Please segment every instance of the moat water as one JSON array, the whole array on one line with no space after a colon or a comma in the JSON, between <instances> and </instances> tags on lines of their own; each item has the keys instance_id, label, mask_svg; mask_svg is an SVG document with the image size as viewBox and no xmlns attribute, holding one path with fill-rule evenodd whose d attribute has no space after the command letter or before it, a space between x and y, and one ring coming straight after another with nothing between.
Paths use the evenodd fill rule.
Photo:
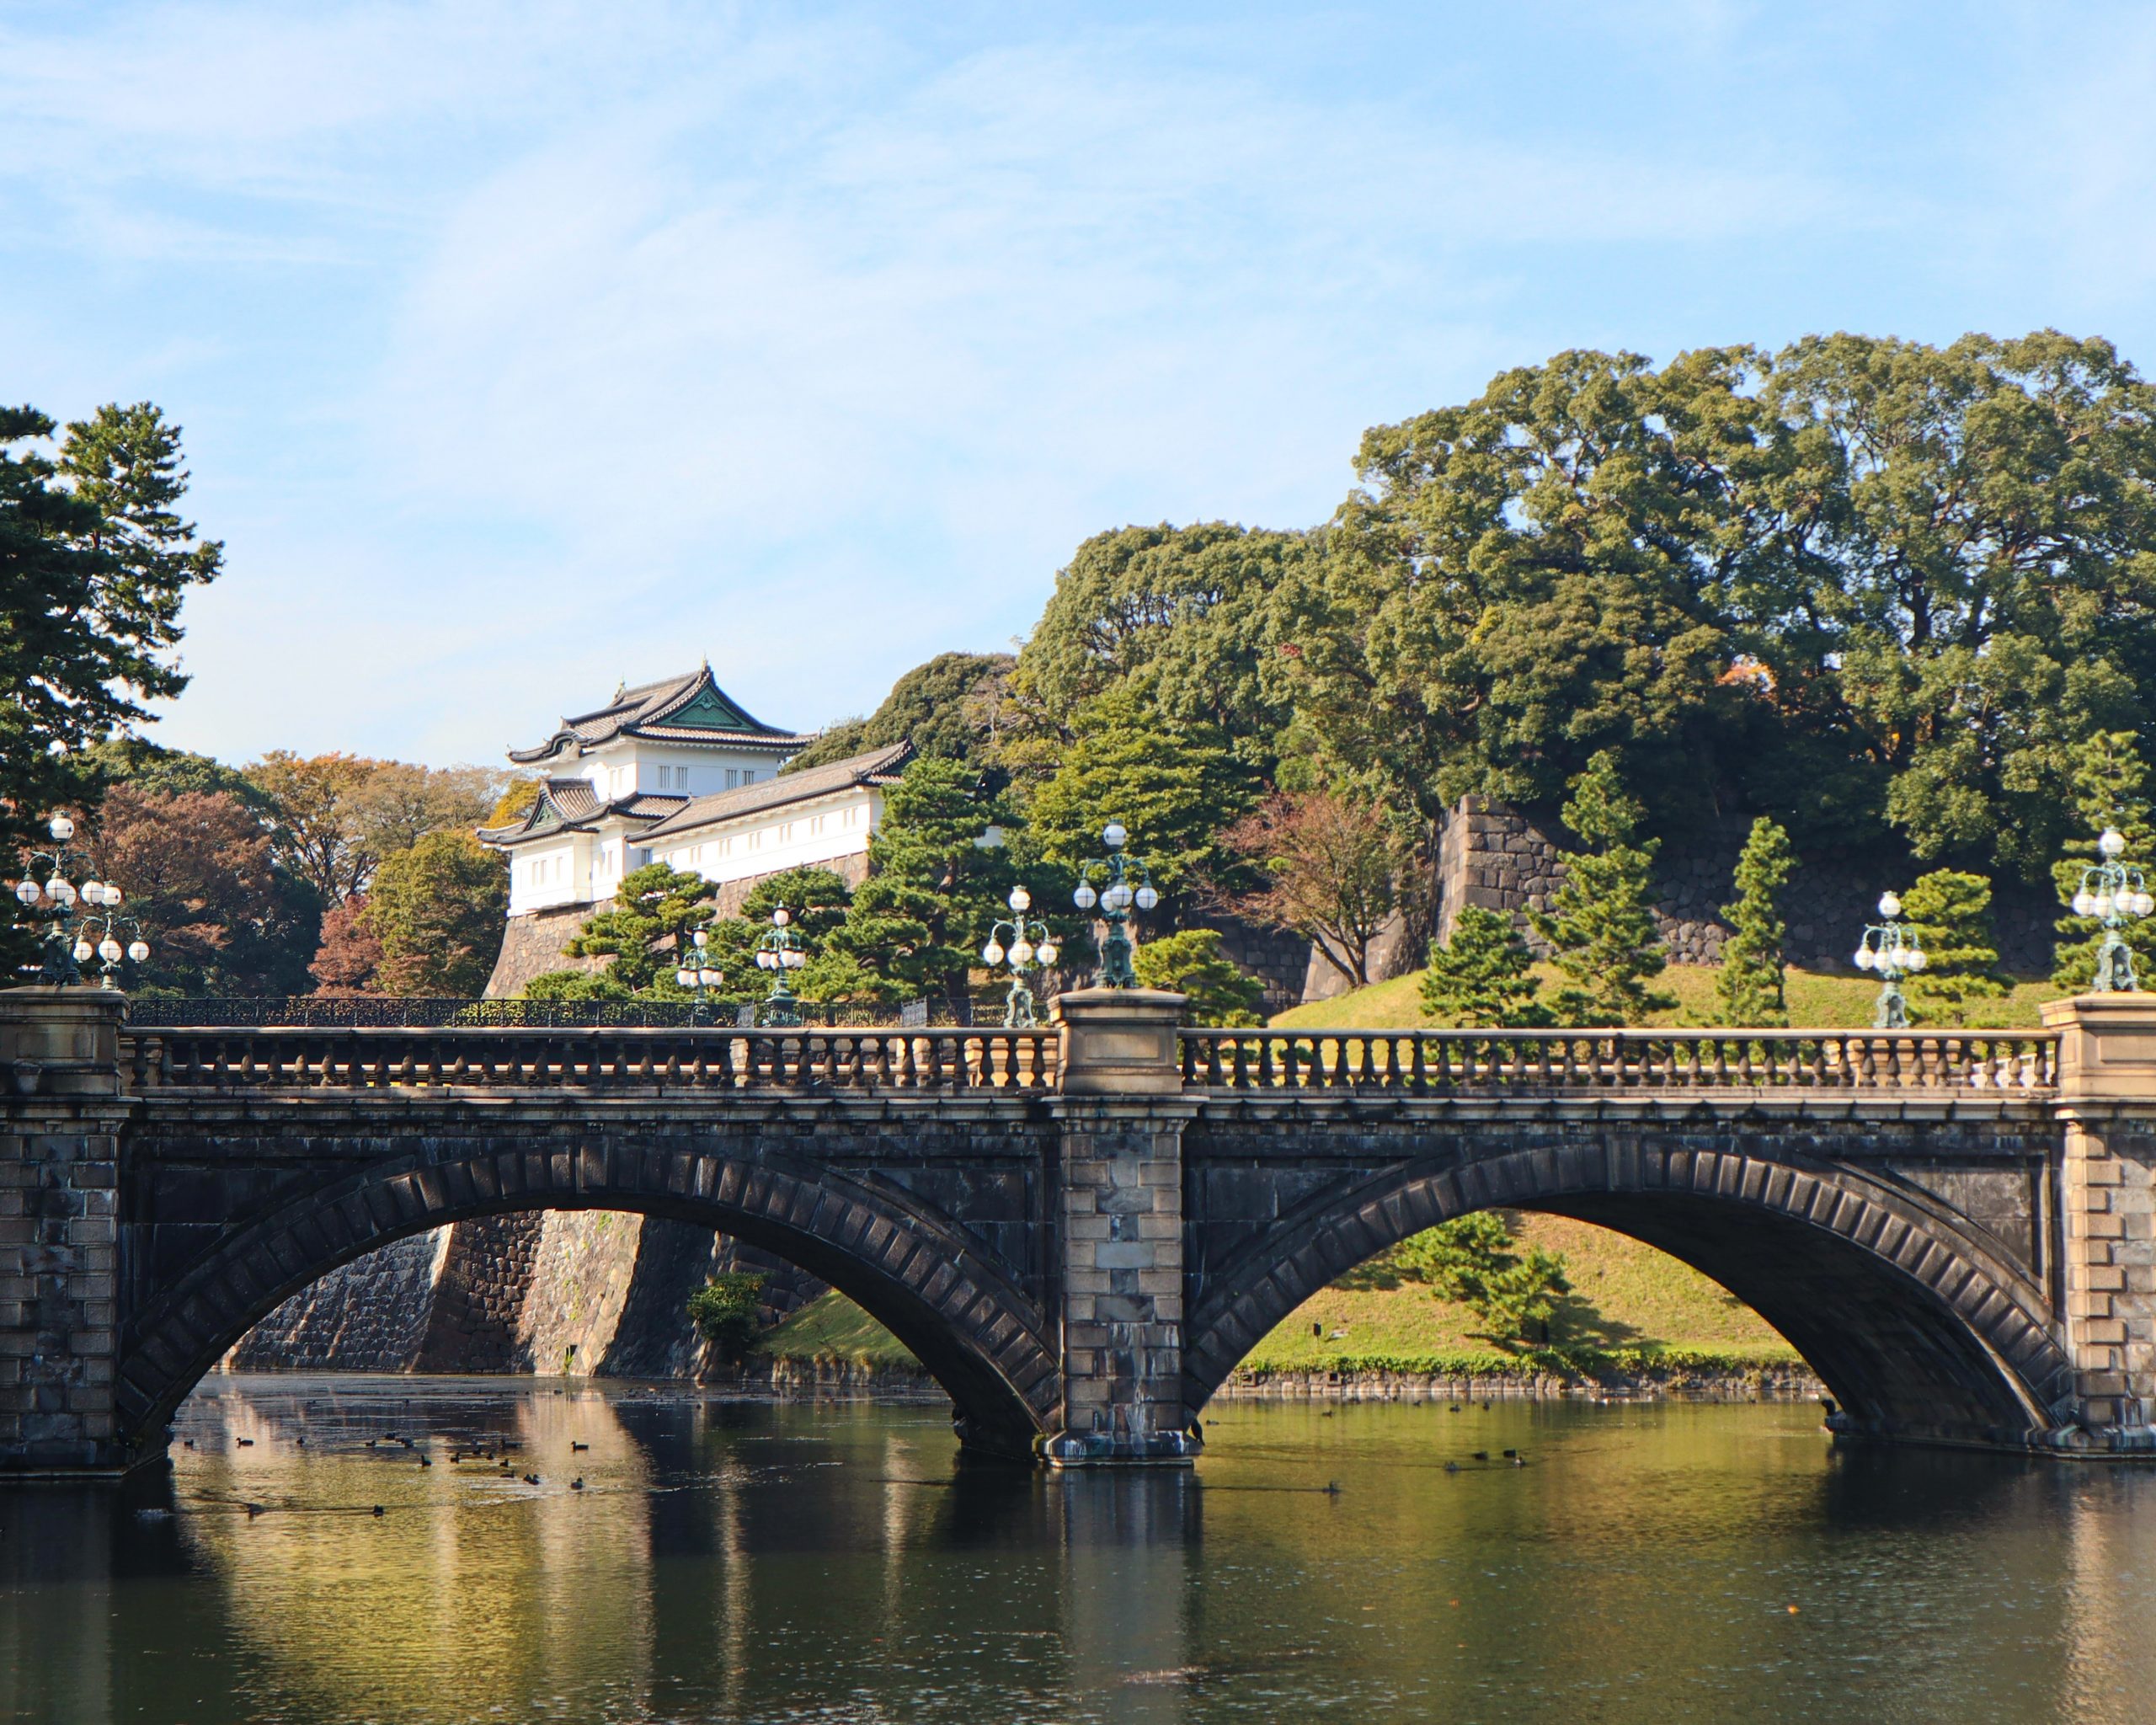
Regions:
<instances>
[{"instance_id":1,"label":"moat water","mask_svg":"<svg viewBox=\"0 0 2156 1725\"><path fill-rule=\"evenodd\" d=\"M2127 1725L2156 1720L2156 1472L2016 1462L1961 1454L1835 1450L1806 1406L1217 1405L1194 1472L1051 1477L960 1464L940 1407L728 1404L679 1391L498 1381L279 1377L211 1380L182 1412L171 1473L123 1491L21 1487L0 1493L0 1715L37 1722L787 1722L1638 1721L2056 1722Z\"/></svg>"}]
</instances>

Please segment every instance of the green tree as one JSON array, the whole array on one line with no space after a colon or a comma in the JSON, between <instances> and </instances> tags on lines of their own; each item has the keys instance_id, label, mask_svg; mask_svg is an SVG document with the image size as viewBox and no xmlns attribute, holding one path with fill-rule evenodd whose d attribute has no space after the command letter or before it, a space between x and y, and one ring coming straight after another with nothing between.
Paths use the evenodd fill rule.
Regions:
<instances>
[{"instance_id":1,"label":"green tree","mask_svg":"<svg viewBox=\"0 0 2156 1725\"><path fill-rule=\"evenodd\" d=\"M855 890L845 921L827 937L831 978L887 1002L928 995L956 1001L968 996L969 975L1016 879L1010 848L984 849L974 843L989 825L1013 825L1016 820L1000 799L987 793L980 772L957 760L923 756L914 761L889 794L882 824L869 841L867 879Z\"/></svg>"},{"instance_id":2,"label":"green tree","mask_svg":"<svg viewBox=\"0 0 2156 1725\"><path fill-rule=\"evenodd\" d=\"M842 988L852 979L844 966L833 970L828 937L844 922L851 900L851 888L830 869L808 865L784 870L754 882L735 915L708 924L707 961L724 974L724 992L735 997L761 997L771 980L755 964L756 943L772 929L771 914L782 905L790 914L791 926L809 957L808 966L789 976L789 985L798 996L808 1000L851 999L851 994L826 992L835 984Z\"/></svg>"},{"instance_id":3,"label":"green tree","mask_svg":"<svg viewBox=\"0 0 2156 1725\"><path fill-rule=\"evenodd\" d=\"M1535 998L1542 984L1532 970L1534 955L1509 916L1481 906L1465 905L1459 911L1449 941L1430 943L1427 970L1419 986L1424 1017L1441 1024L1464 1028L1541 1026L1550 1023L1550 1011Z\"/></svg>"},{"instance_id":4,"label":"green tree","mask_svg":"<svg viewBox=\"0 0 2156 1725\"><path fill-rule=\"evenodd\" d=\"M1614 751L1598 751L1576 780L1563 812L1566 825L1586 847L1565 855L1566 880L1550 897L1547 910L1529 912L1531 923L1551 949L1555 964L1567 980L1552 1003L1560 1022L1578 1026L1626 1024L1676 1005L1674 996L1655 991L1648 985L1667 965L1652 910L1652 868L1660 841L1634 841L1642 810L1620 782Z\"/></svg>"},{"instance_id":5,"label":"green tree","mask_svg":"<svg viewBox=\"0 0 2156 1725\"><path fill-rule=\"evenodd\" d=\"M866 719L847 719L832 726L780 771L791 772L835 761L896 742L910 741L917 755L959 760L977 766L988 765L997 717L1001 709L1001 686L1016 662L1009 654L943 653L900 676L883 703Z\"/></svg>"},{"instance_id":6,"label":"green tree","mask_svg":"<svg viewBox=\"0 0 2156 1725\"><path fill-rule=\"evenodd\" d=\"M2039 880L2061 846L2078 740L2139 722L2156 661L2156 394L2107 343L2045 331L2011 340L1969 334L1947 346L1842 334L1805 338L1774 356L1762 395L1793 458L1780 494L1820 498L1806 509L1814 529L1748 571L1738 599L1758 620L1762 654L1775 669L1777 702L1831 725L1847 760L1883 787L1885 813L1924 859L1953 858Z\"/></svg>"},{"instance_id":7,"label":"green tree","mask_svg":"<svg viewBox=\"0 0 2156 1725\"><path fill-rule=\"evenodd\" d=\"M483 991L503 942L508 895L506 869L500 857L463 833L427 834L414 846L384 859L376 871L367 899L367 921L382 944L382 959L376 975L382 991L405 996L475 996Z\"/></svg>"},{"instance_id":8,"label":"green tree","mask_svg":"<svg viewBox=\"0 0 2156 1725\"><path fill-rule=\"evenodd\" d=\"M1251 884L1247 862L1224 842L1223 835L1257 800L1261 783L1234 756L1224 734L1210 726L1181 727L1160 720L1127 689L1116 688L1086 705L1073 718L1071 740L1054 776L1033 793L1027 814L1033 840L1046 859L1069 868L1101 854L1101 833L1110 818L1121 820L1131 835L1131 850L1148 862L1154 884L1165 897L1179 898L1201 885L1229 892Z\"/></svg>"},{"instance_id":9,"label":"green tree","mask_svg":"<svg viewBox=\"0 0 2156 1725\"><path fill-rule=\"evenodd\" d=\"M79 757L93 743L128 732L148 717L145 702L173 697L187 685L172 655L180 638L179 611L187 589L215 578L222 553L173 512L186 488L178 429L147 404L102 407L89 420L72 423L52 454L53 420L31 408L0 408L0 854L10 855L43 841L45 820L57 807L85 804L99 786ZM0 924L0 965L19 964L29 956L29 936Z\"/></svg>"},{"instance_id":10,"label":"green tree","mask_svg":"<svg viewBox=\"0 0 2156 1725\"><path fill-rule=\"evenodd\" d=\"M2147 771L2137 736L2131 731L2098 732L2083 745L2073 766L2073 781L2079 835L2068 840L2052 872L2062 904L2070 908L2055 923L2059 939L2055 953L2054 984L2070 993L2091 987L2103 929L2098 919L2073 915L2070 905L2079 889L2084 870L2100 861L2097 839L2107 827L2116 827L2127 841L2123 861L2156 871L2156 828L2152 826L2146 789ZM2156 983L2148 968L2156 953L2149 946L2146 923L2128 922L2120 934L2132 953L2137 977Z\"/></svg>"},{"instance_id":11,"label":"green tree","mask_svg":"<svg viewBox=\"0 0 2156 1725\"><path fill-rule=\"evenodd\" d=\"M1335 515L1324 551L1283 594L1276 659L1337 782L1353 782L1369 800L1434 820L1466 794L1547 804L1604 749L1621 752L1627 776L1652 791L1657 813L1702 809L1760 714L1756 687L1729 676L1745 650L1725 597L1724 563L1746 553L1731 465L1755 442L1764 409L1741 393L1756 356L1732 349L1685 355L1658 372L1641 355L1575 352L1499 375L1476 400L1368 432L1356 462L1362 483Z\"/></svg>"},{"instance_id":12,"label":"green tree","mask_svg":"<svg viewBox=\"0 0 2156 1725\"><path fill-rule=\"evenodd\" d=\"M1262 1025L1263 984L1243 973L1225 954L1221 933L1209 927L1177 931L1139 946L1133 955L1133 965L1140 987L1182 993L1189 998L1184 1017L1193 1026L1219 1028L1257 1028Z\"/></svg>"},{"instance_id":13,"label":"green tree","mask_svg":"<svg viewBox=\"0 0 2156 1725\"><path fill-rule=\"evenodd\" d=\"M1998 971L1999 958L1991 927L1992 885L1984 877L1961 871L1937 870L1921 876L1903 897L1903 914L1927 959L1926 968L1910 980L1908 990L1914 1015L1921 1020L1961 1023L1972 1001L2004 996L2010 985Z\"/></svg>"},{"instance_id":14,"label":"green tree","mask_svg":"<svg viewBox=\"0 0 2156 1725\"><path fill-rule=\"evenodd\" d=\"M1439 1225L1402 1242L1394 1258L1406 1279L1428 1282L1440 1299L1466 1306L1483 1327L1481 1338L1507 1354L1518 1354L1553 1344L1552 1327L1563 1296L1571 1291L1564 1258L1537 1247L1521 1254L1513 1233L1502 1216L1492 1211L1478 1211Z\"/></svg>"},{"instance_id":15,"label":"green tree","mask_svg":"<svg viewBox=\"0 0 2156 1725\"><path fill-rule=\"evenodd\" d=\"M702 1338L723 1364L738 1368L755 1342L758 1329L765 1277L760 1273L735 1272L716 1274L686 1302L686 1311Z\"/></svg>"},{"instance_id":16,"label":"green tree","mask_svg":"<svg viewBox=\"0 0 2156 1725\"><path fill-rule=\"evenodd\" d=\"M589 918L564 947L565 954L579 957L613 957L607 973L633 994L677 995L671 975L678 966L677 944L696 929L712 924L714 884L696 873L678 871L664 862L652 862L625 874L611 904Z\"/></svg>"},{"instance_id":17,"label":"green tree","mask_svg":"<svg viewBox=\"0 0 2156 1725\"><path fill-rule=\"evenodd\" d=\"M1786 927L1780 913L1780 895L1797 864L1785 830L1764 815L1755 820L1733 870L1737 900L1721 909L1733 932L1724 943L1716 983L1721 1023L1734 1026L1775 1026L1787 1023L1783 947Z\"/></svg>"},{"instance_id":18,"label":"green tree","mask_svg":"<svg viewBox=\"0 0 2156 1725\"><path fill-rule=\"evenodd\" d=\"M1276 686L1272 665L1275 596L1314 550L1310 535L1257 531L1215 521L1187 526L1130 526L1093 536L1078 547L1020 656L1012 679L1017 712L1032 718L1038 732L1023 761L1052 757L1075 729L1081 712L1113 690L1129 693L1141 712L1174 728L1209 731L1225 740L1244 767L1269 775L1279 733L1292 716Z\"/></svg>"}]
</instances>

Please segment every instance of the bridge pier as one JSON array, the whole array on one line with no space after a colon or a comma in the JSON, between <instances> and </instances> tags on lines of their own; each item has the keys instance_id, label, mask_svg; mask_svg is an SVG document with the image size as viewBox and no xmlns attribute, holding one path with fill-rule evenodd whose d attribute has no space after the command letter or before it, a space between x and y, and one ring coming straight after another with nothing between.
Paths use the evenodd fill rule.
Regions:
<instances>
[{"instance_id":1,"label":"bridge pier","mask_svg":"<svg viewBox=\"0 0 2156 1725\"><path fill-rule=\"evenodd\" d=\"M2111 1451L2156 1450L2156 996L2112 992L2045 1004L2045 1022L2062 1033L2057 1114L2062 1130L2058 1188L2062 1218L2061 1290L2073 1381L2074 1418L2055 1439L2063 1448Z\"/></svg>"},{"instance_id":2,"label":"bridge pier","mask_svg":"<svg viewBox=\"0 0 2156 1725\"><path fill-rule=\"evenodd\" d=\"M118 1475L135 1461L118 1433L115 1404L118 1329L118 1197L120 1137L130 1112L121 1092L117 1039L125 997L99 989L38 987L0 991L0 1082L7 1098L0 1114L0 1477Z\"/></svg>"},{"instance_id":3,"label":"bridge pier","mask_svg":"<svg viewBox=\"0 0 2156 1725\"><path fill-rule=\"evenodd\" d=\"M1145 990L1090 990L1063 995L1056 1005L1064 1034L1060 1093L1052 1109L1059 1125L1059 1338L1063 1385L1061 1428L1041 1439L1040 1453L1054 1467L1190 1464L1203 1444L1183 1394L1184 1251L1182 1134L1197 1106L1184 1097L1177 1036L1183 996Z\"/></svg>"}]
</instances>

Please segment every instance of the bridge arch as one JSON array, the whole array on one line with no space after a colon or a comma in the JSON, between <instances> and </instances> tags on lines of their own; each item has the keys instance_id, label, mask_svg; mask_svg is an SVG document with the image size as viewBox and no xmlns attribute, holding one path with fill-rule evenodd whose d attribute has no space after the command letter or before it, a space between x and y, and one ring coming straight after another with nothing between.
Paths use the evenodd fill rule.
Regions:
<instances>
[{"instance_id":1,"label":"bridge arch","mask_svg":"<svg viewBox=\"0 0 2156 1725\"><path fill-rule=\"evenodd\" d=\"M688 1220L724 1232L801 1266L855 1300L905 1343L953 1398L958 1429L970 1447L1022 1457L1052 1423L1061 1396L1057 1354L1034 1302L959 1229L890 1183L854 1179L762 1153L749 1157L719 1151L608 1156L507 1149L435 1160L414 1156L371 1166L329 1187L312 1189L226 1235L125 1326L115 1409L124 1436L143 1452L161 1448L163 1429L185 1396L236 1342L280 1302L352 1259L414 1233L475 1217L534 1210L606 1210Z\"/></svg>"},{"instance_id":2,"label":"bridge arch","mask_svg":"<svg viewBox=\"0 0 2156 1725\"><path fill-rule=\"evenodd\" d=\"M1587 1129L1568 1136L1565 1150L1520 1149L1480 1159L1405 1160L1352 1186L1321 1192L1207 1270L1190 1310L1184 1356L1186 1402L1194 1413L1264 1334L1315 1292L1369 1257L1428 1227L1477 1210L1502 1207L1561 1214L1632 1236L1694 1267L1753 1307L1791 1343L1835 1397L1846 1429L1876 1435L1969 1437L2015 1443L2063 1423L2055 1407L2073 1391L2070 1362L2050 1327L2045 1290L2004 1253L1924 1194L1842 1165L1686 1148L1628 1132L1620 1144Z\"/></svg>"}]
</instances>

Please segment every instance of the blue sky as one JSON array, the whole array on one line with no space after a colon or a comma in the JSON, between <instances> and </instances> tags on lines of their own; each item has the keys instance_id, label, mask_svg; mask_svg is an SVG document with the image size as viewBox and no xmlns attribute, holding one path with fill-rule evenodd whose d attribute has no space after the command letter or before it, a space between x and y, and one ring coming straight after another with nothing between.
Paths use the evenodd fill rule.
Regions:
<instances>
[{"instance_id":1,"label":"blue sky","mask_svg":"<svg viewBox=\"0 0 2156 1725\"><path fill-rule=\"evenodd\" d=\"M189 604L188 691L156 734L237 761L275 746L492 761L571 707L709 655L723 684L766 718L807 728L874 705L896 675L937 650L1001 647L1028 628L1076 542L1124 521L1317 522L1347 492L1362 430L1471 394L1496 371L1575 345L1673 352L1839 328L1935 339L2050 325L2106 336L2156 366L2156 11L2127 7L1691 4L1133 8L371 3L0 6L0 395L69 417L105 400L155 399L186 427L196 517L228 545L228 574Z\"/></svg>"}]
</instances>

